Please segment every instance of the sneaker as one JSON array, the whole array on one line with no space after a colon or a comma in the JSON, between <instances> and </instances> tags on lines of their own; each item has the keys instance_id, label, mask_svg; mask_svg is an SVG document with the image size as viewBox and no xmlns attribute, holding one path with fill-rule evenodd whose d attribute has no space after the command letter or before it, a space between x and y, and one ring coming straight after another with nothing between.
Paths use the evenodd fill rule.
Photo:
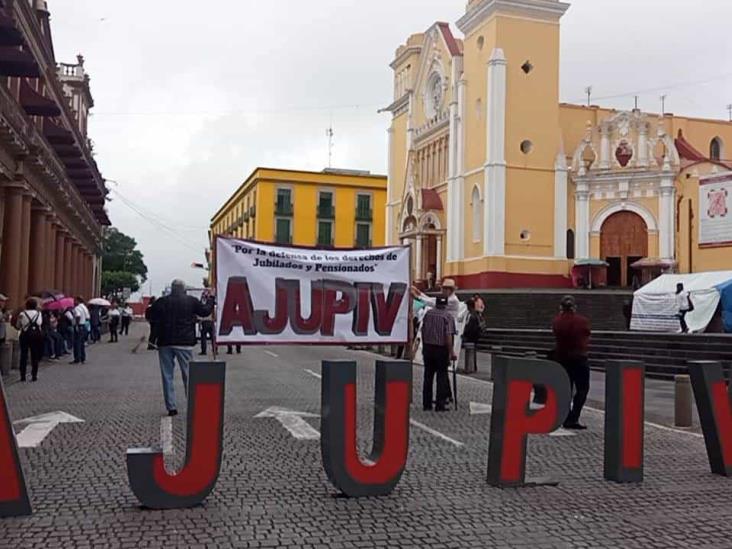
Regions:
<instances>
[{"instance_id":1,"label":"sneaker","mask_svg":"<svg viewBox=\"0 0 732 549\"><path fill-rule=\"evenodd\" d=\"M168 412L168 416L170 417L174 417L178 415L178 411L176 410L169 410Z\"/></svg>"},{"instance_id":2,"label":"sneaker","mask_svg":"<svg viewBox=\"0 0 732 549\"><path fill-rule=\"evenodd\" d=\"M430 406L424 406L423 409L423 411L431 411L434 409Z\"/></svg>"}]
</instances>

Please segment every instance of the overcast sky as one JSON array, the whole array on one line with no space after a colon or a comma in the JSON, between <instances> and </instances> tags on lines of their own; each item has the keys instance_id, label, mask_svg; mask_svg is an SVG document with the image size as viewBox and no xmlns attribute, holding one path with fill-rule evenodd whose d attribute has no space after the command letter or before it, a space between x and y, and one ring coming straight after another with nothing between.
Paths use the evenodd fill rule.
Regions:
<instances>
[{"instance_id":1,"label":"overcast sky","mask_svg":"<svg viewBox=\"0 0 732 549\"><path fill-rule=\"evenodd\" d=\"M320 170L328 164L326 129L332 123L335 131L334 166L386 173L388 115L375 112L392 101L392 73L388 66L397 47L410 33L423 31L436 20L449 21L458 37L454 22L463 14L467 0L223 0L205 3L187 0L48 0L58 61L73 61L78 52L85 56L95 102L90 128L99 166L113 191L109 210L113 224L138 241L150 271L151 290L157 294L175 276L199 286L204 271L190 269L191 262L202 262L210 217L257 165ZM732 16L732 0L576 0L562 21L561 100L582 102L584 86L592 85L599 105L632 109L634 92L639 92L641 109L659 111L661 93L668 94L667 111L694 116L726 118L726 105L732 102L732 41L729 26Z\"/></svg>"}]
</instances>

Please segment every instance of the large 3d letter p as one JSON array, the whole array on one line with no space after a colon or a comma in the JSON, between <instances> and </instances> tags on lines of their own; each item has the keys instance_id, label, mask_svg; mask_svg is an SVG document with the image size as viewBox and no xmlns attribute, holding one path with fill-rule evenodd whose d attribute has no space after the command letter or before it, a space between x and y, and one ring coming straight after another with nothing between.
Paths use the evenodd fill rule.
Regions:
<instances>
[{"instance_id":1,"label":"large 3d letter p","mask_svg":"<svg viewBox=\"0 0 732 549\"><path fill-rule=\"evenodd\" d=\"M569 409L570 399L570 382L567 374L563 367L556 363L543 360L518 358L496 357L494 361L494 384L491 422L488 473L488 480L491 485L502 487L526 485L525 471L527 440L528 434L543 434L550 433L559 427L565 419ZM534 411L529 410L532 385L544 385L547 390L547 401L542 409Z\"/></svg>"},{"instance_id":2,"label":"large 3d letter p","mask_svg":"<svg viewBox=\"0 0 732 549\"><path fill-rule=\"evenodd\" d=\"M184 466L177 474L172 475L165 471L163 452L146 448L128 450L127 455L128 476L131 488L143 506L152 509L167 509L191 507L200 503L210 494L217 481L222 458L225 386L225 362L191 362L190 367L190 376L188 390L188 405L186 455Z\"/></svg>"}]
</instances>

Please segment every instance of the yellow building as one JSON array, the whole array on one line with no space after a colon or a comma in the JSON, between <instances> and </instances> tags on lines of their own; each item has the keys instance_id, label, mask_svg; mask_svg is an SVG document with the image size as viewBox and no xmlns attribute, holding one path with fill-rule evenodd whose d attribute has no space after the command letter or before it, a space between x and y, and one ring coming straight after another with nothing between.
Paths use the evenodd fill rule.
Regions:
<instances>
[{"instance_id":1,"label":"yellow building","mask_svg":"<svg viewBox=\"0 0 732 549\"><path fill-rule=\"evenodd\" d=\"M389 134L387 244L412 242L415 280L453 276L462 288L521 287L567 287L575 259L602 259L608 261L608 285L629 286L635 272L630 266L640 260L653 268L675 268L681 272L732 269L732 222L721 213L727 194L732 207L732 180L723 175L731 168L724 162L726 144L732 145L732 124L728 122L568 105L559 103L560 19L570 5L556 0L469 0L465 15L456 23L465 38L457 39L447 23L436 23L425 32L412 35L397 51L391 66L394 72L394 101L387 109L393 116Z\"/></svg>"},{"instance_id":2,"label":"yellow building","mask_svg":"<svg viewBox=\"0 0 732 549\"><path fill-rule=\"evenodd\" d=\"M318 172L264 168L257 168L216 213L211 222L211 235L222 235L259 241L306 246L350 248L366 248L384 245L386 190L386 177L355 170L328 169Z\"/></svg>"}]
</instances>

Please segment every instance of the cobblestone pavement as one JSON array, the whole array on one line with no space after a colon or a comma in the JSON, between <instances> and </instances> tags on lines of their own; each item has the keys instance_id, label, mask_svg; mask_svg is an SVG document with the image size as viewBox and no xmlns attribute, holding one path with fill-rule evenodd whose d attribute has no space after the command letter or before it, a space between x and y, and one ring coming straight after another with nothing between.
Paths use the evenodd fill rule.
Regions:
<instances>
[{"instance_id":1,"label":"cobblestone pavement","mask_svg":"<svg viewBox=\"0 0 732 549\"><path fill-rule=\"evenodd\" d=\"M20 450L34 509L32 517L0 520L0 546L9 548L100 547L511 547L541 548L586 547L732 547L725 525L732 517L732 480L711 475L700 436L648 426L646 432L646 481L641 485L618 485L602 481L602 414L589 411L585 419L591 430L572 437L530 437L528 470L531 475L551 474L561 481L558 487L495 489L485 483L490 415L469 415L467 402L491 403L491 385L476 380L460 379L461 410L436 416L413 406L413 419L424 427L412 427L409 462L401 483L390 497L353 500L337 498L323 473L318 440L297 440L273 418L254 418L272 405L319 414L320 384L318 377L321 358L351 358L359 361L360 434L365 439L370 430L374 356L364 352L310 347L247 348L228 365L224 461L218 485L204 506L188 510L142 511L127 484L124 454L128 447L160 444L161 419L164 414L156 355L149 351L132 354L133 337L114 345L104 343L91 348L86 366L57 364L42 370L39 384L14 384L6 388L14 420L61 410L86 421L60 425L38 447ZM174 419L175 464L183 459L184 414ZM421 369L415 367L415 403L419 403ZM180 380L179 407L184 409ZM318 429L317 417L306 420ZM139 340L141 325L132 330Z\"/></svg>"}]
</instances>

